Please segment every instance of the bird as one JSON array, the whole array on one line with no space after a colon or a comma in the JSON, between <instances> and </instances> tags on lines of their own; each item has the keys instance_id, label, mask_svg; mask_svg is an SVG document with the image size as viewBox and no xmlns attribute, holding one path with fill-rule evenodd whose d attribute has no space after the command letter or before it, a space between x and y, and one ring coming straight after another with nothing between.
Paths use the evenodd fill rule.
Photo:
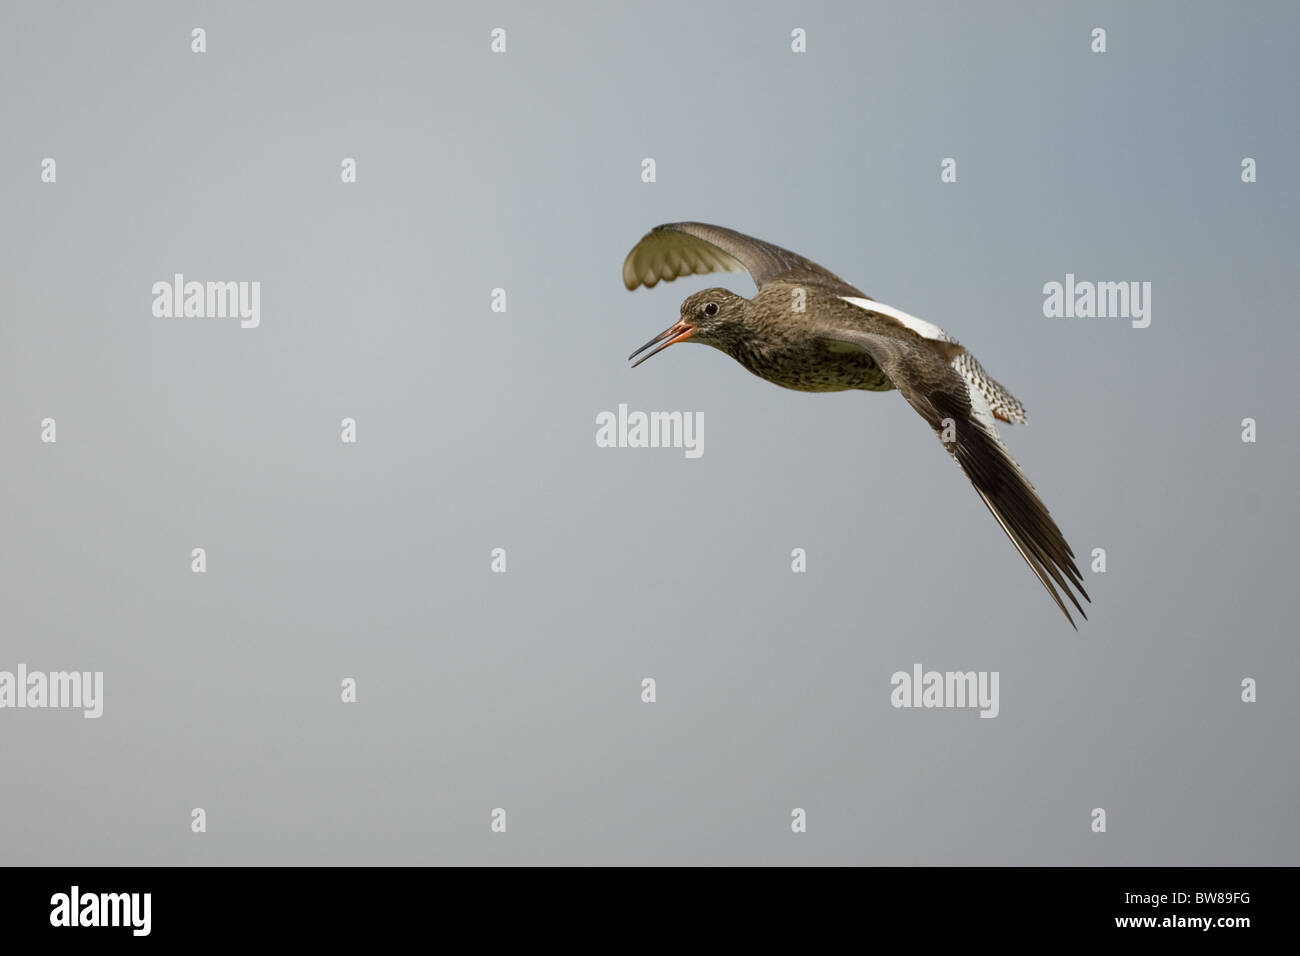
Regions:
<instances>
[{"instance_id":1,"label":"bird","mask_svg":"<svg viewBox=\"0 0 1300 956\"><path fill-rule=\"evenodd\" d=\"M938 326L875 300L816 263L783 248L725 227L698 222L678 222L656 226L631 249L623 265L624 286L630 291L694 274L748 271L759 291L749 299L724 288L709 288L691 295L681 303L679 321L629 355L633 368L672 345L683 342L703 343L726 353L756 376L788 389L811 392L897 390L934 431L1013 544L1074 629L1079 629L1062 599L1062 592L1086 621L1079 596L1090 603L1072 550L1053 518L1001 438L994 421L1020 425L1028 421L1025 406L989 375L966 348Z\"/></svg>"}]
</instances>

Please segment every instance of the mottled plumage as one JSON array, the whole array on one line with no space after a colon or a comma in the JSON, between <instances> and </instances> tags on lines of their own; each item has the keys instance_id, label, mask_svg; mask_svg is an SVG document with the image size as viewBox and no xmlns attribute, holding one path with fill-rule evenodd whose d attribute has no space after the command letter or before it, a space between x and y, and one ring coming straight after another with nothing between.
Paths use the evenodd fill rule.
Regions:
<instances>
[{"instance_id":1,"label":"mottled plumage","mask_svg":"<svg viewBox=\"0 0 1300 956\"><path fill-rule=\"evenodd\" d=\"M784 387L801 391L898 390L935 431L1029 566L1073 626L1058 587L1086 619L1075 592L1088 600L1074 556L1056 524L1002 442L993 420L1026 422L1025 407L989 375L961 344L936 326L871 299L824 268L792 252L723 227L691 222L658 226L630 251L622 273L629 291L686 275L747 270L760 289L751 300L724 289L708 289L690 296L681 304L680 321L629 357L659 345L635 364L676 342L690 340L715 346L758 376Z\"/></svg>"}]
</instances>

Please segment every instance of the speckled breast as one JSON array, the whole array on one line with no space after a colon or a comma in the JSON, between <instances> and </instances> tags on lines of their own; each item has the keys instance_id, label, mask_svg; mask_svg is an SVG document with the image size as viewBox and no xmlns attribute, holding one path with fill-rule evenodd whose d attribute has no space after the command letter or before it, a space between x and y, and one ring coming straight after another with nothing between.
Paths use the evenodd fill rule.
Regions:
<instances>
[{"instance_id":1,"label":"speckled breast","mask_svg":"<svg viewBox=\"0 0 1300 956\"><path fill-rule=\"evenodd\" d=\"M745 352L736 356L737 360L755 374L773 383L793 390L821 392L855 389L881 391L893 389L893 384L866 351L832 351L819 341L800 347L758 352Z\"/></svg>"}]
</instances>

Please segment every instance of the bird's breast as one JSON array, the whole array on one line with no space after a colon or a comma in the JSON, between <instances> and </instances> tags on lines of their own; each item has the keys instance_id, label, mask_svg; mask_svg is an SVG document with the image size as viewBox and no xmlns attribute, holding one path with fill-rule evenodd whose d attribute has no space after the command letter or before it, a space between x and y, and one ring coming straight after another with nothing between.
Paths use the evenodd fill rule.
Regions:
<instances>
[{"instance_id":1,"label":"bird's breast","mask_svg":"<svg viewBox=\"0 0 1300 956\"><path fill-rule=\"evenodd\" d=\"M775 384L794 390L820 392L854 389L882 391L895 387L870 355L864 351L831 351L820 339L810 338L777 344L767 343L741 346L733 356L751 372Z\"/></svg>"}]
</instances>

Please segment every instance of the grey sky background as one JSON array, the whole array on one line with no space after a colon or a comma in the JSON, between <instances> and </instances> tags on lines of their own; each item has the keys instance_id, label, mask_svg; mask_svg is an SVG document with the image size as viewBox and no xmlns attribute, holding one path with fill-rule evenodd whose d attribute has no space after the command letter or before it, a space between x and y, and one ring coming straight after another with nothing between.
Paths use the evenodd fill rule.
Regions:
<instances>
[{"instance_id":1,"label":"grey sky background","mask_svg":"<svg viewBox=\"0 0 1300 956\"><path fill-rule=\"evenodd\" d=\"M0 669L103 670L105 712L0 710L0 861L16 864L485 863L1300 864L1294 638L1296 251L1300 11L1293 4L759 3L558 4L21 4L0 9L0 284L0 434L4 455ZM922 421L896 393L800 394L764 383L715 350L680 345L631 372L624 356L675 320L683 297L714 284L751 294L745 274L698 277L628 294L619 280L623 256L654 224L685 219L720 223L802 252L877 298L946 328L1029 408L1030 425L1002 431L1081 559L1104 546L1108 573L1085 573L1091 620L1073 633ZM891 709L889 677L912 666L1000 671L1001 714ZM262 324L153 318L150 286L178 271L193 280L261 280ZM618 407L704 412L705 454L595 447L595 415ZM1043 283L1078 279L1153 283L1152 323L1042 317ZM489 30L508 30L508 53L489 54ZM508 573L489 573L491 548L508 549ZM808 549L808 574L790 573L791 548ZM491 808L507 808L508 833L490 833ZM359 681L355 706L338 701L343 677ZM1240 702L1242 678L1259 680L1259 703ZM790 833L791 808L808 810L808 833ZM1107 809L1108 833L1089 832L1091 808ZM358 444L338 440L344 416L358 420ZM58 444L39 442L44 417L58 419ZM492 288L508 289L508 313L489 311ZM345 156L358 159L357 184L338 181ZM1259 182L1240 182L1243 156L1258 160ZM939 183L942 158L957 159L958 182ZM1108 30L1108 53L1088 51L1095 26ZM1258 419L1258 443L1239 440L1243 417ZM194 26L207 29L208 53L189 52ZM39 182L45 156L57 159L58 184ZM790 53L792 28L807 30L808 53ZM202 546L209 572L191 574L190 549ZM645 676L658 680L658 703L640 703ZM657 160L657 183L639 181L643 156ZM207 811L208 833L190 832L192 808Z\"/></svg>"}]
</instances>

